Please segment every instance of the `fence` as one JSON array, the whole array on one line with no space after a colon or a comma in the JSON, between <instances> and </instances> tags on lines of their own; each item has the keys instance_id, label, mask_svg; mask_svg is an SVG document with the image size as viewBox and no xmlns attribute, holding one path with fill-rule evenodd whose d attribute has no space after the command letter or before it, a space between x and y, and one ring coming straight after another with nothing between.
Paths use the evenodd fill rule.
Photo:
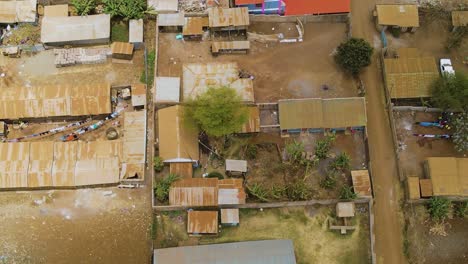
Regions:
<instances>
[{"instance_id":1,"label":"fence","mask_svg":"<svg viewBox=\"0 0 468 264\"><path fill-rule=\"evenodd\" d=\"M310 22L313 23L344 23L348 22L349 18L349 14L335 14L331 15L312 15L290 16L268 15L249 15L250 22L267 22L280 23L289 22L294 23L298 20L304 23Z\"/></svg>"}]
</instances>

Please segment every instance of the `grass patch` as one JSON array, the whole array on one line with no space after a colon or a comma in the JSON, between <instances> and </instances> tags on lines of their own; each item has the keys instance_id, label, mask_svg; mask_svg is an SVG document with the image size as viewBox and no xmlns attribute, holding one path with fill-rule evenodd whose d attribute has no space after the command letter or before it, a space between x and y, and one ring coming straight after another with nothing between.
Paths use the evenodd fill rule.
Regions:
<instances>
[{"instance_id":1,"label":"grass patch","mask_svg":"<svg viewBox=\"0 0 468 264\"><path fill-rule=\"evenodd\" d=\"M113 24L111 30L111 38L112 42L128 42L129 38L129 29L127 25L122 22L118 22Z\"/></svg>"},{"instance_id":2,"label":"grass patch","mask_svg":"<svg viewBox=\"0 0 468 264\"><path fill-rule=\"evenodd\" d=\"M146 63L148 72L148 79L146 76L146 72L144 69L143 71L140 78L140 82L143 83L147 84L147 86L152 86L154 80L155 60L156 57L155 50L151 50L147 55ZM148 80L148 84L147 82L146 80Z\"/></svg>"}]
</instances>

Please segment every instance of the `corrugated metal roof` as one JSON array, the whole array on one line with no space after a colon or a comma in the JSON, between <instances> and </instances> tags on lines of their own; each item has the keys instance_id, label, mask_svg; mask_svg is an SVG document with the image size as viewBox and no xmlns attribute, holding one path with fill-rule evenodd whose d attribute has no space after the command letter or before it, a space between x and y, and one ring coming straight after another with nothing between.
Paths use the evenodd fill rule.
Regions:
<instances>
[{"instance_id":1,"label":"corrugated metal roof","mask_svg":"<svg viewBox=\"0 0 468 264\"><path fill-rule=\"evenodd\" d=\"M440 157L431 157L426 159L426 171L432 182L434 196L468 196L468 158Z\"/></svg>"},{"instance_id":2,"label":"corrugated metal roof","mask_svg":"<svg viewBox=\"0 0 468 264\"><path fill-rule=\"evenodd\" d=\"M193 178L191 179L184 179L177 181L173 183L170 189L169 196L169 205L195 206L218 206L218 179L214 178Z\"/></svg>"},{"instance_id":3,"label":"corrugated metal roof","mask_svg":"<svg viewBox=\"0 0 468 264\"><path fill-rule=\"evenodd\" d=\"M187 229L187 233L192 234L218 234L218 211L188 211Z\"/></svg>"},{"instance_id":4,"label":"corrugated metal roof","mask_svg":"<svg viewBox=\"0 0 468 264\"><path fill-rule=\"evenodd\" d=\"M146 86L145 84L137 83L139 84L134 84L131 86L132 104L134 106L145 106L146 104Z\"/></svg>"},{"instance_id":5,"label":"corrugated metal roof","mask_svg":"<svg viewBox=\"0 0 468 264\"><path fill-rule=\"evenodd\" d=\"M350 13L350 0L283 0L286 4L285 15L295 15L318 14L325 14L346 13Z\"/></svg>"},{"instance_id":6,"label":"corrugated metal roof","mask_svg":"<svg viewBox=\"0 0 468 264\"><path fill-rule=\"evenodd\" d=\"M410 199L419 199L421 198L420 194L419 177L408 177L407 180L408 190L408 194Z\"/></svg>"},{"instance_id":7,"label":"corrugated metal roof","mask_svg":"<svg viewBox=\"0 0 468 264\"><path fill-rule=\"evenodd\" d=\"M224 224L239 224L239 209L235 208L237 209L221 209L221 223Z\"/></svg>"},{"instance_id":8,"label":"corrugated metal roof","mask_svg":"<svg viewBox=\"0 0 468 264\"><path fill-rule=\"evenodd\" d=\"M418 5L394 5L388 4L390 5L376 5L377 16L378 24L381 25L393 26L406 27L419 27L419 22Z\"/></svg>"},{"instance_id":9,"label":"corrugated metal roof","mask_svg":"<svg viewBox=\"0 0 468 264\"><path fill-rule=\"evenodd\" d=\"M372 196L372 192L370 179L368 170L354 170L352 171L351 172L352 180L354 191L358 196L363 197L370 197Z\"/></svg>"},{"instance_id":10,"label":"corrugated metal roof","mask_svg":"<svg viewBox=\"0 0 468 264\"><path fill-rule=\"evenodd\" d=\"M142 43L143 41L143 36L144 26L143 19L132 19L130 20L129 21L129 42L132 43ZM159 15L158 18L159 20Z\"/></svg>"},{"instance_id":11,"label":"corrugated metal roof","mask_svg":"<svg viewBox=\"0 0 468 264\"><path fill-rule=\"evenodd\" d=\"M165 264L169 263L174 264L239 264L296 264L293 243L291 240L265 240L261 241L254 241L230 243L196 246L167 248L154 250L154 264Z\"/></svg>"},{"instance_id":12,"label":"corrugated metal roof","mask_svg":"<svg viewBox=\"0 0 468 264\"><path fill-rule=\"evenodd\" d=\"M8 1L0 1L0 23L6 23L29 22L36 22L36 12L37 0L22 0L24 1L16 0L12 0Z\"/></svg>"},{"instance_id":13,"label":"corrugated metal roof","mask_svg":"<svg viewBox=\"0 0 468 264\"><path fill-rule=\"evenodd\" d=\"M117 54L132 55L134 46L133 44L124 42L113 42L111 46L111 50L112 54Z\"/></svg>"},{"instance_id":14,"label":"corrugated metal roof","mask_svg":"<svg viewBox=\"0 0 468 264\"><path fill-rule=\"evenodd\" d=\"M65 5L52 5L44 6L44 16L47 17L59 17L68 16L68 9L69 9L67 4L63 4Z\"/></svg>"},{"instance_id":15,"label":"corrugated metal roof","mask_svg":"<svg viewBox=\"0 0 468 264\"><path fill-rule=\"evenodd\" d=\"M429 179L420 179L419 182L420 187L421 191L421 197L429 197L433 196L433 190L432 181Z\"/></svg>"},{"instance_id":16,"label":"corrugated metal roof","mask_svg":"<svg viewBox=\"0 0 468 264\"><path fill-rule=\"evenodd\" d=\"M384 67L386 84L392 98L410 98L431 97L431 86L436 79L439 78L439 73L437 67L436 62L434 57L404 57L400 58L390 58L384 59Z\"/></svg>"},{"instance_id":17,"label":"corrugated metal roof","mask_svg":"<svg viewBox=\"0 0 468 264\"><path fill-rule=\"evenodd\" d=\"M193 176L193 163L191 162L173 162L171 163L170 164L170 174L174 174L186 179L192 178Z\"/></svg>"},{"instance_id":18,"label":"corrugated metal roof","mask_svg":"<svg viewBox=\"0 0 468 264\"><path fill-rule=\"evenodd\" d=\"M249 50L250 48L250 41L246 40L248 41L216 41L212 42L212 47L211 45L212 52L216 53L220 51L241 50Z\"/></svg>"},{"instance_id":19,"label":"corrugated metal roof","mask_svg":"<svg viewBox=\"0 0 468 264\"><path fill-rule=\"evenodd\" d=\"M245 191L243 187L243 179L230 178L232 179L224 179L218 181L218 204L222 205L237 204L246 204L246 195Z\"/></svg>"},{"instance_id":20,"label":"corrugated metal roof","mask_svg":"<svg viewBox=\"0 0 468 264\"><path fill-rule=\"evenodd\" d=\"M178 10L178 0L148 0L147 3L148 7L150 7L154 8L155 11L160 12L177 12Z\"/></svg>"},{"instance_id":21,"label":"corrugated metal roof","mask_svg":"<svg viewBox=\"0 0 468 264\"><path fill-rule=\"evenodd\" d=\"M158 26L183 26L185 22L184 17L184 12L180 12L178 13L160 14L159 13L157 18L158 22Z\"/></svg>"},{"instance_id":22,"label":"corrugated metal roof","mask_svg":"<svg viewBox=\"0 0 468 264\"><path fill-rule=\"evenodd\" d=\"M247 161L245 160L238 160L226 159L226 171L246 172L247 172Z\"/></svg>"},{"instance_id":23,"label":"corrugated metal roof","mask_svg":"<svg viewBox=\"0 0 468 264\"><path fill-rule=\"evenodd\" d=\"M243 100L245 102L254 102L254 98L253 81L250 79L239 79L239 69L237 63L209 63L205 64L199 63L183 64L183 100L194 99L198 95L203 94L210 87L217 87L226 86L236 90Z\"/></svg>"},{"instance_id":24,"label":"corrugated metal roof","mask_svg":"<svg viewBox=\"0 0 468 264\"><path fill-rule=\"evenodd\" d=\"M46 43L64 42L109 39L110 35L110 15L104 14L98 15L79 16L61 17L45 17L42 19L41 30L41 42Z\"/></svg>"},{"instance_id":25,"label":"corrugated metal roof","mask_svg":"<svg viewBox=\"0 0 468 264\"><path fill-rule=\"evenodd\" d=\"M249 20L248 7L241 7L237 8L208 8L209 26L210 28L223 27L228 27L235 26L233 27L247 26L250 24Z\"/></svg>"},{"instance_id":26,"label":"corrugated metal roof","mask_svg":"<svg viewBox=\"0 0 468 264\"><path fill-rule=\"evenodd\" d=\"M341 128L366 126L367 120L365 104L365 99L362 97L352 97L348 98L344 98L322 99L318 98L302 99L295 99L279 100L279 116L280 126L282 130L292 129L313 128Z\"/></svg>"},{"instance_id":27,"label":"corrugated metal roof","mask_svg":"<svg viewBox=\"0 0 468 264\"><path fill-rule=\"evenodd\" d=\"M126 164L127 168L134 168L128 171L122 176L125 178L134 176L136 172L142 180L144 173L144 166L143 166L146 162L146 116L146 110L142 111L128 112L124 112L124 126L125 132L123 140L123 144L122 148L123 150L122 161ZM136 171L137 167L141 169L141 171Z\"/></svg>"},{"instance_id":28,"label":"corrugated metal roof","mask_svg":"<svg viewBox=\"0 0 468 264\"><path fill-rule=\"evenodd\" d=\"M165 162L197 161L199 159L198 130L194 127L189 127L185 121L184 116L184 107L178 105L158 110L158 128L159 156L163 158Z\"/></svg>"},{"instance_id":29,"label":"corrugated metal roof","mask_svg":"<svg viewBox=\"0 0 468 264\"><path fill-rule=\"evenodd\" d=\"M457 27L458 26L468 26L468 11L452 11L452 25Z\"/></svg>"},{"instance_id":30,"label":"corrugated metal roof","mask_svg":"<svg viewBox=\"0 0 468 264\"><path fill-rule=\"evenodd\" d=\"M155 82L155 86L156 86L154 98L156 103L180 103L180 77L156 77Z\"/></svg>"},{"instance_id":31,"label":"corrugated metal roof","mask_svg":"<svg viewBox=\"0 0 468 264\"><path fill-rule=\"evenodd\" d=\"M207 27L208 22L208 18L206 17L185 17L183 29L182 34L186 36L193 35L200 35L204 34L203 27Z\"/></svg>"}]
</instances>

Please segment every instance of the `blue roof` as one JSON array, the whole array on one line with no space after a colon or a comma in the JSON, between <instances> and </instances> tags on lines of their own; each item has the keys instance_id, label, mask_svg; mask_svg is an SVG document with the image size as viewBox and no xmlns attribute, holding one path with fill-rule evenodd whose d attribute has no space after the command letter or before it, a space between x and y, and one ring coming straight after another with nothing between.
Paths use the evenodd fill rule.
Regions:
<instances>
[{"instance_id":1,"label":"blue roof","mask_svg":"<svg viewBox=\"0 0 468 264\"><path fill-rule=\"evenodd\" d=\"M154 250L154 264L165 264L169 263L174 264L296 264L292 240L264 240L262 241L254 241L230 243L195 246L180 247L160 249Z\"/></svg>"}]
</instances>

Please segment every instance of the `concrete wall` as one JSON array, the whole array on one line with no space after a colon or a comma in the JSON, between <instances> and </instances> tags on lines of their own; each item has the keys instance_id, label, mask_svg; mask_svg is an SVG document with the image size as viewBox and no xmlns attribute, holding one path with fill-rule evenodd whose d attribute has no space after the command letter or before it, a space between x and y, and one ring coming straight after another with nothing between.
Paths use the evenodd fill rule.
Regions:
<instances>
[{"instance_id":1,"label":"concrete wall","mask_svg":"<svg viewBox=\"0 0 468 264\"><path fill-rule=\"evenodd\" d=\"M296 22L298 18L304 23L310 22L313 23L344 23L348 22L349 18L349 14L334 14L330 15L314 15L292 16L266 15L249 15L250 22L275 22L279 23L284 22Z\"/></svg>"}]
</instances>

